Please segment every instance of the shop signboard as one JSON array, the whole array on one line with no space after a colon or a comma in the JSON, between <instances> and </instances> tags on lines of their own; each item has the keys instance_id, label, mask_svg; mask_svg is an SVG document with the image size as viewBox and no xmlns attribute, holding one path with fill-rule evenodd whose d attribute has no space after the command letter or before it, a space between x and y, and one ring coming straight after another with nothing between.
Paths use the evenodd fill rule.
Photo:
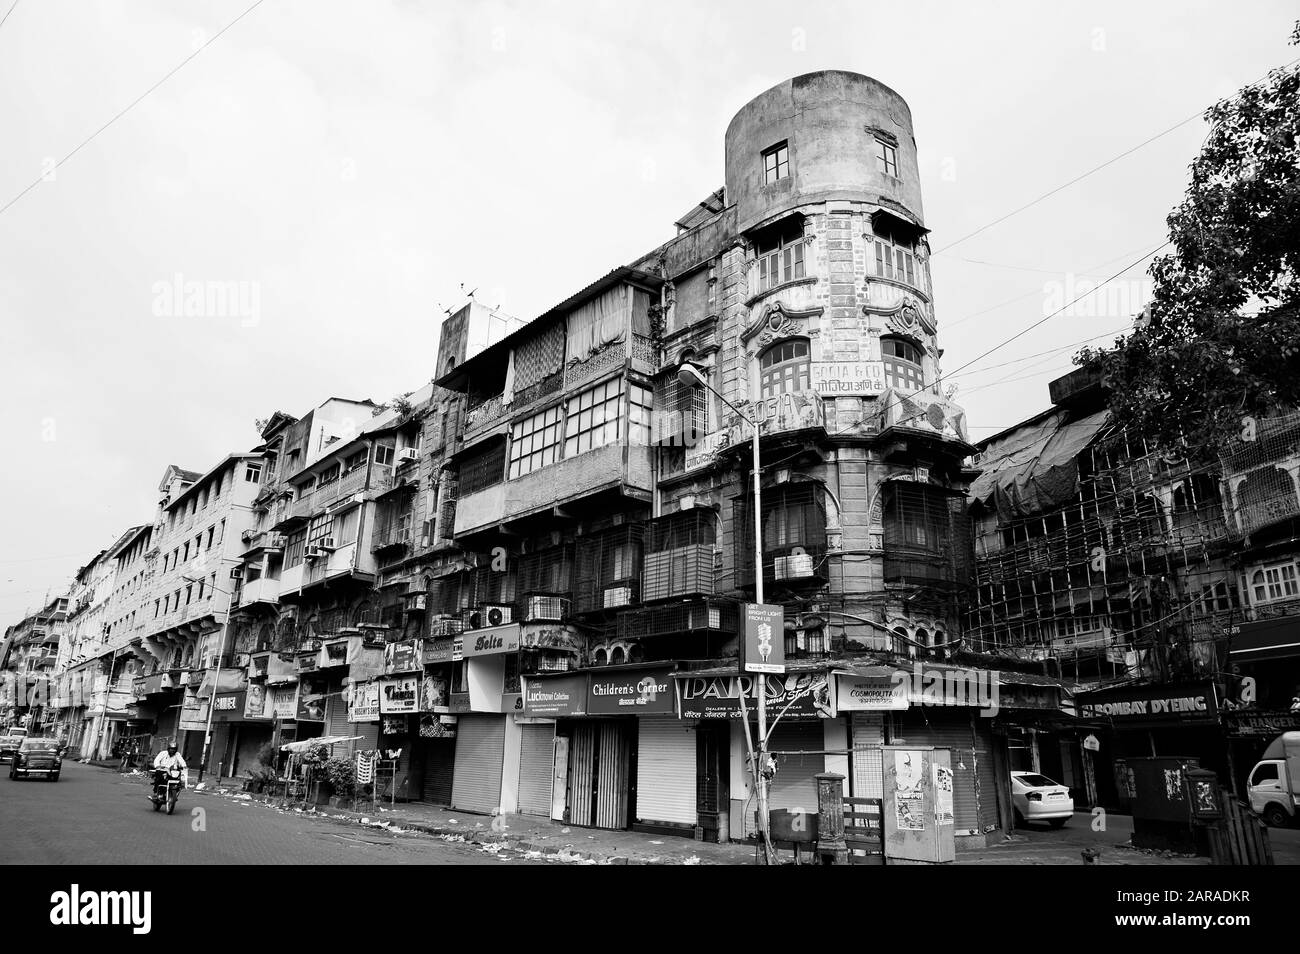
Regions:
<instances>
[{"instance_id":1,"label":"shop signboard","mask_svg":"<svg viewBox=\"0 0 1300 954\"><path fill-rule=\"evenodd\" d=\"M217 693L213 707L212 719L214 723L226 723L242 721L245 708L246 692L242 691L233 692Z\"/></svg>"},{"instance_id":2,"label":"shop signboard","mask_svg":"<svg viewBox=\"0 0 1300 954\"><path fill-rule=\"evenodd\" d=\"M408 640L400 642L390 643L385 646L384 673L389 674L418 671L423 665L423 656L419 640Z\"/></svg>"},{"instance_id":3,"label":"shop signboard","mask_svg":"<svg viewBox=\"0 0 1300 954\"><path fill-rule=\"evenodd\" d=\"M810 364L810 381L813 391L828 397L845 396L875 396L883 393L887 385L883 361L817 361Z\"/></svg>"},{"instance_id":4,"label":"shop signboard","mask_svg":"<svg viewBox=\"0 0 1300 954\"><path fill-rule=\"evenodd\" d=\"M524 712L530 716L555 717L566 717L584 714L587 700L588 683L586 674L567 674L562 676L544 677L524 677Z\"/></svg>"},{"instance_id":5,"label":"shop signboard","mask_svg":"<svg viewBox=\"0 0 1300 954\"><path fill-rule=\"evenodd\" d=\"M837 713L856 711L900 711L909 708L908 692L906 682L887 676L868 676L842 673L836 675L835 682L836 691L835 708Z\"/></svg>"},{"instance_id":6,"label":"shop signboard","mask_svg":"<svg viewBox=\"0 0 1300 954\"><path fill-rule=\"evenodd\" d=\"M295 720L297 713L297 707L298 685L295 683L274 687L272 691L272 714L274 718L281 720Z\"/></svg>"},{"instance_id":7,"label":"shop signboard","mask_svg":"<svg viewBox=\"0 0 1300 954\"><path fill-rule=\"evenodd\" d=\"M1216 722L1218 717L1216 699L1212 683L1203 681L1179 685L1151 685L1079 694L1076 698L1079 717L1086 719L1107 719L1117 726L1162 724L1169 725L1208 723Z\"/></svg>"},{"instance_id":8,"label":"shop signboard","mask_svg":"<svg viewBox=\"0 0 1300 954\"><path fill-rule=\"evenodd\" d=\"M380 682L370 682L368 683L354 683L349 687L348 704L348 721L352 723L371 723L379 721L380 715Z\"/></svg>"},{"instance_id":9,"label":"shop signboard","mask_svg":"<svg viewBox=\"0 0 1300 954\"><path fill-rule=\"evenodd\" d=\"M417 674L382 679L380 685L379 712L385 715L414 713L418 711L421 679Z\"/></svg>"},{"instance_id":10,"label":"shop signboard","mask_svg":"<svg viewBox=\"0 0 1300 954\"><path fill-rule=\"evenodd\" d=\"M463 644L462 650L464 658L470 658L478 656L502 654L516 652L520 649L520 627L516 622L467 632L462 636Z\"/></svg>"},{"instance_id":11,"label":"shop signboard","mask_svg":"<svg viewBox=\"0 0 1300 954\"><path fill-rule=\"evenodd\" d=\"M832 712L828 676L823 671L783 675L693 675L680 673L675 675L680 717L697 719L732 719L741 717L740 695L744 695L746 709L751 719L756 718L759 687L764 686L769 723L780 713L783 719L831 718Z\"/></svg>"},{"instance_id":12,"label":"shop signboard","mask_svg":"<svg viewBox=\"0 0 1300 954\"><path fill-rule=\"evenodd\" d=\"M675 698L671 667L662 666L649 669L609 672L588 672L589 682L585 712L589 715L632 715L673 714L675 710Z\"/></svg>"},{"instance_id":13,"label":"shop signboard","mask_svg":"<svg viewBox=\"0 0 1300 954\"><path fill-rule=\"evenodd\" d=\"M425 639L423 646L423 665L435 665L454 661L456 638Z\"/></svg>"}]
</instances>

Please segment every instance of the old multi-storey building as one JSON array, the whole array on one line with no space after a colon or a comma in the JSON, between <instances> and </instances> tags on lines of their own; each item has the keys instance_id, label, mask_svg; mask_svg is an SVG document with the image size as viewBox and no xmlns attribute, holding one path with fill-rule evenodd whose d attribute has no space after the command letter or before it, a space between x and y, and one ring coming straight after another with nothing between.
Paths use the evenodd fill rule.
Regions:
<instances>
[{"instance_id":1,"label":"old multi-storey building","mask_svg":"<svg viewBox=\"0 0 1300 954\"><path fill-rule=\"evenodd\" d=\"M52 708L56 670L61 644L64 640L70 601L67 595L51 598L43 608L7 628L0 649L0 717L4 725L37 726L48 719Z\"/></svg>"},{"instance_id":2,"label":"old multi-storey building","mask_svg":"<svg viewBox=\"0 0 1300 954\"><path fill-rule=\"evenodd\" d=\"M1014 767L1040 770L1077 788L1089 803L1122 804L1126 757L1157 755L1196 756L1243 792L1245 775L1279 732L1300 727L1300 643L1295 636L1300 612L1295 521L1300 514L1295 412L1244 422L1239 442L1201 460L1171 459L1112 425L1098 376L1082 369L1051 383L1052 407L981 443L976 462L982 471L971 492L975 536L977 588L970 637L994 654L1033 661L1077 685L1077 721L1047 720L1012 739L1010 754ZM1095 756L1079 743L1090 735L1101 744Z\"/></svg>"}]
</instances>

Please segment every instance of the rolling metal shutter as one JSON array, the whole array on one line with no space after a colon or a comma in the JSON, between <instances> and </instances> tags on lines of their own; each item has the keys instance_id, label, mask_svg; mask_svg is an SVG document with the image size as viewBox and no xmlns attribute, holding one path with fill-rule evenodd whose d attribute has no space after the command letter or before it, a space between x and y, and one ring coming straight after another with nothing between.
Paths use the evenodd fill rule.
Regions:
<instances>
[{"instance_id":1,"label":"rolling metal shutter","mask_svg":"<svg viewBox=\"0 0 1300 954\"><path fill-rule=\"evenodd\" d=\"M825 747L823 726L820 720L815 722L787 722L783 720L770 735L769 750L776 758L777 772L769 789L769 805L771 809L798 809L816 814L818 805L816 775L825 771L825 758L824 754L804 755L782 755L781 752L821 752ZM746 823L752 826L752 816Z\"/></svg>"},{"instance_id":2,"label":"rolling metal shutter","mask_svg":"<svg viewBox=\"0 0 1300 954\"><path fill-rule=\"evenodd\" d=\"M503 716L462 715L458 721L452 803L455 808L489 814L499 809L503 768L505 721Z\"/></svg>"},{"instance_id":3,"label":"rolling metal shutter","mask_svg":"<svg viewBox=\"0 0 1300 954\"><path fill-rule=\"evenodd\" d=\"M329 736L347 737L354 734L352 724L348 722L346 701L341 691L333 691L328 694L326 702L324 735Z\"/></svg>"},{"instance_id":4,"label":"rolling metal shutter","mask_svg":"<svg viewBox=\"0 0 1300 954\"><path fill-rule=\"evenodd\" d=\"M883 743L883 714L878 712L854 712L852 716L852 757L853 787L852 792L855 797L883 798L883 767L881 747Z\"/></svg>"},{"instance_id":5,"label":"rolling metal shutter","mask_svg":"<svg viewBox=\"0 0 1300 954\"><path fill-rule=\"evenodd\" d=\"M456 755L456 739L424 739L419 743L423 761L421 798L425 803L443 805L451 804L453 795L453 783Z\"/></svg>"},{"instance_id":6,"label":"rolling metal shutter","mask_svg":"<svg viewBox=\"0 0 1300 954\"><path fill-rule=\"evenodd\" d=\"M631 739L628 725L620 721L591 721L578 724L573 731L570 753L570 822L576 825L617 830L626 828L630 785L630 761Z\"/></svg>"},{"instance_id":7,"label":"rolling metal shutter","mask_svg":"<svg viewBox=\"0 0 1300 954\"><path fill-rule=\"evenodd\" d=\"M957 835L982 832L975 766L984 758L989 758L987 754L977 758L974 743L974 732L969 711L955 708L950 711L932 708L923 714L911 710L903 714L902 744L928 745L951 750L951 765L954 777L954 828Z\"/></svg>"},{"instance_id":8,"label":"rolling metal shutter","mask_svg":"<svg viewBox=\"0 0 1300 954\"><path fill-rule=\"evenodd\" d=\"M639 821L676 823L693 825L697 824L696 779L697 760L695 732L691 725L676 719L643 719L639 721L636 816Z\"/></svg>"},{"instance_id":9,"label":"rolling metal shutter","mask_svg":"<svg viewBox=\"0 0 1300 954\"><path fill-rule=\"evenodd\" d=\"M519 813L549 817L552 805L552 788L554 764L554 743L555 733L553 724L536 725L527 724L520 726L521 736L518 800Z\"/></svg>"}]
</instances>

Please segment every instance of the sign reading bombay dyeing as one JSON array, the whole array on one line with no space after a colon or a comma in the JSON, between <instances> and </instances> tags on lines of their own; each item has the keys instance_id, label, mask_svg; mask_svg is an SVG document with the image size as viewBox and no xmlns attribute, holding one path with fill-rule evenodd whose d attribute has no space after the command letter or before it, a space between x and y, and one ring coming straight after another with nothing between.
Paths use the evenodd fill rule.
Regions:
<instances>
[{"instance_id":1,"label":"sign reading bombay dyeing","mask_svg":"<svg viewBox=\"0 0 1300 954\"><path fill-rule=\"evenodd\" d=\"M754 673L783 674L785 670L784 649L784 612L782 606L770 604L746 604L742 618L742 630L740 643L742 671Z\"/></svg>"}]
</instances>

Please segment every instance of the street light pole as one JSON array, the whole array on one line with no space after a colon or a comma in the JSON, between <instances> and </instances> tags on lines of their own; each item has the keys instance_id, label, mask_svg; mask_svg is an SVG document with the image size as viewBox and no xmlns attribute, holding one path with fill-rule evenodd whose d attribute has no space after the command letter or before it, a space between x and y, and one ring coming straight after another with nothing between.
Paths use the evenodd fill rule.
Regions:
<instances>
[{"instance_id":1,"label":"street light pole","mask_svg":"<svg viewBox=\"0 0 1300 954\"><path fill-rule=\"evenodd\" d=\"M226 609L226 618L223 622L218 649L214 681L210 690L209 701L209 708L203 746L198 769L198 781L202 783L209 757L212 738L215 707L215 696L220 685L221 675L225 667L222 665L229 628L229 617L230 609L229 604ZM213 584L211 588L228 596L233 596L230 592ZM197 578L182 576L183 581L198 582Z\"/></svg>"},{"instance_id":2,"label":"street light pole","mask_svg":"<svg viewBox=\"0 0 1300 954\"><path fill-rule=\"evenodd\" d=\"M760 434L757 420L744 413L716 389L694 365L683 363L678 370L678 381L682 386L703 387L714 394L744 421L750 425L753 511L755 593L755 603L764 604L764 588L760 467ZM767 745L768 739L766 693L767 674L757 673L759 686L757 704L757 750L754 755L752 772L758 795L759 830L763 846L763 864L771 864L773 854L770 835L769 801L767 767Z\"/></svg>"}]
</instances>

